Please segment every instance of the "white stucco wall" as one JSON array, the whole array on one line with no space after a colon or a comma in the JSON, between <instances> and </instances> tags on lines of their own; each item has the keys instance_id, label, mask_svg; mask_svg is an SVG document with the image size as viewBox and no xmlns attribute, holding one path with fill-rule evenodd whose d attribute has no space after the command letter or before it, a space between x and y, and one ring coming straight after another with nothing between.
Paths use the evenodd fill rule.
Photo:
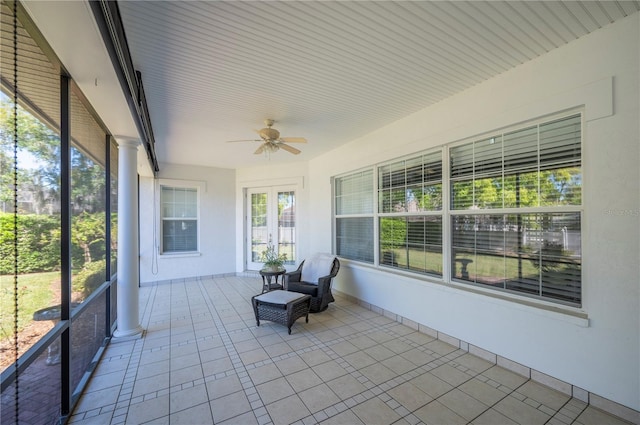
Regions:
<instances>
[{"instance_id":1,"label":"white stucco wall","mask_svg":"<svg viewBox=\"0 0 640 425\"><path fill-rule=\"evenodd\" d=\"M175 180L200 186L199 254L195 255L159 255L159 225L157 208L159 199L158 181L148 177L140 177L140 282L149 282L230 273L235 273L235 262L236 240L234 232L235 224L235 170L205 167L164 164L160 164L159 181L164 179Z\"/></svg>"},{"instance_id":2,"label":"white stucco wall","mask_svg":"<svg viewBox=\"0 0 640 425\"><path fill-rule=\"evenodd\" d=\"M336 282L337 289L370 303L631 408L640 409L640 199L639 80L640 16L636 14L427 109L417 112L309 163L309 176L311 191L309 213L314 226L310 228L311 252L331 248L331 192L329 177L428 148L447 144L483 133L575 107L583 107L585 116L583 168L583 307L573 312L586 313L587 319L471 292L457 286L404 276L344 261Z\"/></svg>"}]
</instances>

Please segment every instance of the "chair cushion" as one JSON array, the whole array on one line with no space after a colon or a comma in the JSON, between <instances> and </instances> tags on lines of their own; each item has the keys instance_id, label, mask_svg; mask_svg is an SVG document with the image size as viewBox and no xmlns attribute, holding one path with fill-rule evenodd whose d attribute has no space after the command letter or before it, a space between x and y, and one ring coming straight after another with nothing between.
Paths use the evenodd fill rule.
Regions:
<instances>
[{"instance_id":1,"label":"chair cushion","mask_svg":"<svg viewBox=\"0 0 640 425\"><path fill-rule=\"evenodd\" d=\"M289 282L287 288L288 291L292 291L298 293L310 295L313 297L317 297L318 293L318 284L312 284L305 282ZM274 292L276 291L271 291Z\"/></svg>"},{"instance_id":2,"label":"chair cushion","mask_svg":"<svg viewBox=\"0 0 640 425\"><path fill-rule=\"evenodd\" d=\"M335 257L334 255L323 253L318 253L309 258L305 259L301 274L301 281L302 281L317 285L319 278L329 275L331 271Z\"/></svg>"}]
</instances>

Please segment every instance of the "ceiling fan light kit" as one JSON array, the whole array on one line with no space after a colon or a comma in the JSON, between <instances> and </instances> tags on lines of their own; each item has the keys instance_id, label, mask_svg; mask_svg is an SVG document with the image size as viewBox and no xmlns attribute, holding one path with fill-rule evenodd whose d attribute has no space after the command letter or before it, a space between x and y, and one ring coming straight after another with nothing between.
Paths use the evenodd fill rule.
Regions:
<instances>
[{"instance_id":1,"label":"ceiling fan light kit","mask_svg":"<svg viewBox=\"0 0 640 425\"><path fill-rule=\"evenodd\" d=\"M266 119L263 123L267 126L259 130L255 130L261 139L234 140L228 142L235 142L256 141L264 143L253 153L258 154L264 153L268 156L281 148L286 151L293 154L298 154L302 152L286 143L305 143L308 141L304 138L300 137L280 138L280 132L272 127L275 121L272 119Z\"/></svg>"}]
</instances>

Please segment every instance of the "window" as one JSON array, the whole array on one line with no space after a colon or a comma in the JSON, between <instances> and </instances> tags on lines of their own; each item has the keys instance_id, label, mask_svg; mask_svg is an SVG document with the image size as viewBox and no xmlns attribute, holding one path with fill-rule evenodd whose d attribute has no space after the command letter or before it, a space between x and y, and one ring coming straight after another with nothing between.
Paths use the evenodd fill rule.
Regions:
<instances>
[{"instance_id":1,"label":"window","mask_svg":"<svg viewBox=\"0 0 640 425\"><path fill-rule=\"evenodd\" d=\"M581 305L581 297L582 121L581 113L544 120L453 145L447 151L425 152L403 159L379 165L375 170L356 173L335 179L335 239L338 255L355 260L373 262L373 254L368 247L378 245L379 265L440 277L446 281L480 286L572 305ZM373 213L369 209L371 192L377 192L377 208ZM373 236L375 219L377 234ZM445 173L443 164L449 164Z\"/></svg>"},{"instance_id":2,"label":"window","mask_svg":"<svg viewBox=\"0 0 640 425\"><path fill-rule=\"evenodd\" d=\"M373 170L367 170L336 178L334 182L336 227L336 254L345 258L373 263L374 259L373 182Z\"/></svg>"},{"instance_id":3,"label":"window","mask_svg":"<svg viewBox=\"0 0 640 425\"><path fill-rule=\"evenodd\" d=\"M580 242L581 216L581 115L575 115L495 135L451 148L450 153L451 172L452 234L451 262L452 278L461 281L576 304L581 303L581 246Z\"/></svg>"},{"instance_id":4,"label":"window","mask_svg":"<svg viewBox=\"0 0 640 425\"><path fill-rule=\"evenodd\" d=\"M198 252L198 241L199 193L197 187L181 187L161 185L161 228L162 254L173 253Z\"/></svg>"},{"instance_id":5,"label":"window","mask_svg":"<svg viewBox=\"0 0 640 425\"><path fill-rule=\"evenodd\" d=\"M442 275L442 155L440 151L398 161L378 167L379 248L380 264L438 276Z\"/></svg>"}]
</instances>

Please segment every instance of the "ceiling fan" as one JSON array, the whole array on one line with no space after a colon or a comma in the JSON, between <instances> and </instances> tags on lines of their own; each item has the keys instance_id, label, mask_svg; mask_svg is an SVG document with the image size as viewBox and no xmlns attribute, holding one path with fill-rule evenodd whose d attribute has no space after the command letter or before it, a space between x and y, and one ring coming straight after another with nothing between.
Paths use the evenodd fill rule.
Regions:
<instances>
[{"instance_id":1,"label":"ceiling fan","mask_svg":"<svg viewBox=\"0 0 640 425\"><path fill-rule=\"evenodd\" d=\"M266 119L263 123L267 126L259 130L254 130L260 137L260 139L232 140L227 142L238 142L255 141L262 142L261 146L253 153L257 154L266 153L271 153L275 152L281 148L293 154L298 154L302 152L286 143L306 143L307 139L300 137L280 137L280 132L272 127L275 121L272 119Z\"/></svg>"}]
</instances>

